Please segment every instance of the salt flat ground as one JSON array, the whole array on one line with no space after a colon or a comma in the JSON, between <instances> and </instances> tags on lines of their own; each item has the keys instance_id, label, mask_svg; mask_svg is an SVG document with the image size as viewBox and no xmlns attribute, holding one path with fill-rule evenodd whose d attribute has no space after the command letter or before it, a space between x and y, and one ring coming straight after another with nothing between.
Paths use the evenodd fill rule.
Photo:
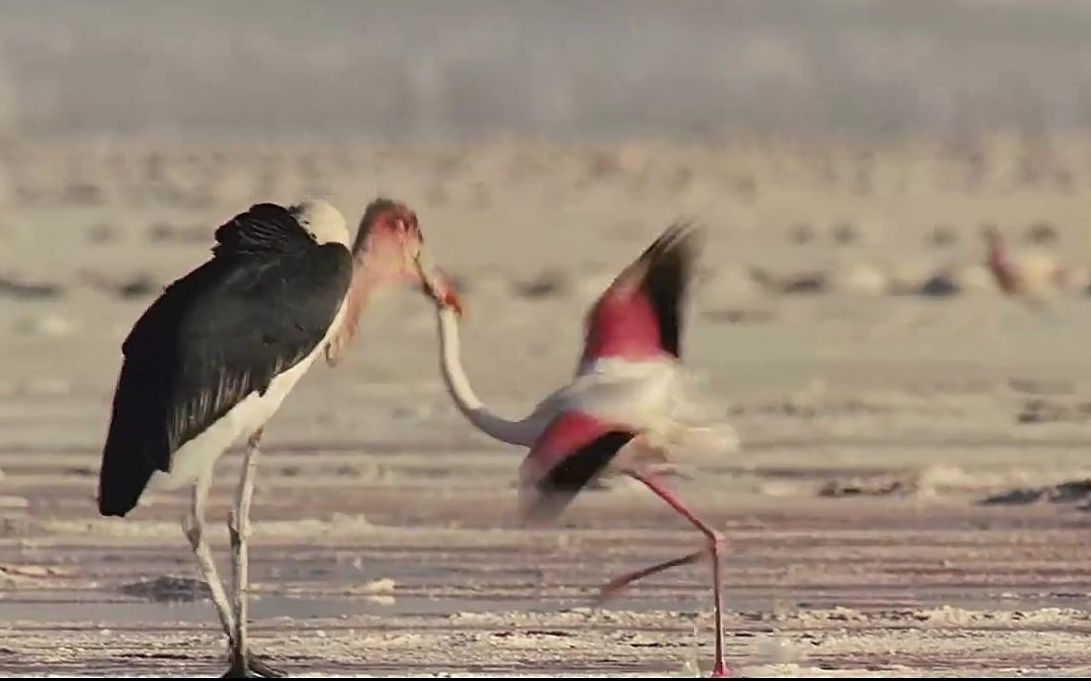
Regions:
<instances>
[{"instance_id":1,"label":"salt flat ground","mask_svg":"<svg viewBox=\"0 0 1091 681\"><path fill-rule=\"evenodd\" d=\"M750 675L1077 675L1091 673L1088 516L1080 505L1090 476L1091 318L1083 263L1091 262L1091 180L1086 143L996 138L968 151L905 143L876 148L752 145L710 150L649 144L594 148L523 143L413 149L309 140L241 141L77 139L10 143L0 152L0 672L7 674L215 674L225 661L213 610L194 585L195 570L178 525L185 496L154 492L125 520L97 518L94 502L98 460L123 336L157 289L205 258L214 227L255 201L325 193L354 221L374 194L386 192L415 205L434 255L461 279L467 306L464 333L467 368L481 395L499 411L517 415L566 378L575 363L585 303L672 219L688 215L707 225L709 238L686 339L686 360L705 381L710 402L743 437L741 452L685 463L673 485L727 535L727 648L735 671ZM451 407L438 376L432 310L416 293L400 292L375 300L353 353L336 371L316 365L269 426L258 478L252 558L254 644L291 673L313 675L691 675L711 665L710 571L705 564L658 575L601 609L591 604L599 586L618 573L691 550L700 539L645 491L618 480L583 494L556 529L522 530L515 517L515 473L521 453L477 436ZM1036 306L999 295L982 271L982 224L997 223L1017 251L1069 267L1070 283ZM226 550L225 516L239 458L235 452L222 461L209 508L221 558Z\"/></svg>"}]
</instances>

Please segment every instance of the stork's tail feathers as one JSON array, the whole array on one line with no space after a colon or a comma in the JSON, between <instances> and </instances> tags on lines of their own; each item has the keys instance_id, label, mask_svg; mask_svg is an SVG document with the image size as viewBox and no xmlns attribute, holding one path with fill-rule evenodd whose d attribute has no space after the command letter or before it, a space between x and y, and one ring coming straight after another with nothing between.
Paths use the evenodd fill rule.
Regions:
<instances>
[{"instance_id":1,"label":"stork's tail feathers","mask_svg":"<svg viewBox=\"0 0 1091 681\"><path fill-rule=\"evenodd\" d=\"M124 516L136 506L155 470L154 466L139 456L128 457L112 454L108 448L104 454L100 478L98 501L100 513L105 516Z\"/></svg>"}]
</instances>

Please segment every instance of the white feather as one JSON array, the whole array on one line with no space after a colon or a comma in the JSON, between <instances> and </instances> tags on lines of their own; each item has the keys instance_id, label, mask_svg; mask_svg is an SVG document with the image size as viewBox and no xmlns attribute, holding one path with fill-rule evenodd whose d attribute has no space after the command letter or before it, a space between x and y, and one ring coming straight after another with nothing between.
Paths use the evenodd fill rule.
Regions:
<instances>
[{"instance_id":1,"label":"white feather","mask_svg":"<svg viewBox=\"0 0 1091 681\"><path fill-rule=\"evenodd\" d=\"M583 365L572 382L543 399L525 419L509 420L490 412L472 389L461 363L457 316L449 307L437 306L441 372L457 408L477 427L498 440L532 448L554 419L566 411L580 411L597 417L603 421L643 432L642 443L669 454L712 455L738 450L739 440L732 426L714 417L715 412L701 396L694 379L677 360L669 358L638 362L611 358L594 360Z\"/></svg>"},{"instance_id":2,"label":"white feather","mask_svg":"<svg viewBox=\"0 0 1091 681\"><path fill-rule=\"evenodd\" d=\"M666 358L639 362L610 358L595 360L586 364L572 382L551 395L537 407L534 414L542 413L542 418L566 411L579 411L593 415L604 421L628 426L643 432L646 444L674 455L712 455L736 450L739 445L738 436L730 425L712 415L713 411L696 388L696 381L677 360Z\"/></svg>"},{"instance_id":3,"label":"white feather","mask_svg":"<svg viewBox=\"0 0 1091 681\"><path fill-rule=\"evenodd\" d=\"M269 420L295 385L323 350L334 332L339 328L344 316L343 302L324 339L302 360L273 379L264 394L253 391L222 417L197 436L187 442L172 455L170 473L155 472L152 479L152 485L161 489L173 490L194 482L209 471L224 452L243 438L249 437Z\"/></svg>"},{"instance_id":4,"label":"white feather","mask_svg":"<svg viewBox=\"0 0 1091 681\"><path fill-rule=\"evenodd\" d=\"M349 236L344 218L340 211L324 199L309 199L301 202L295 206L296 219L318 244L339 243L348 247L349 243Z\"/></svg>"}]
</instances>

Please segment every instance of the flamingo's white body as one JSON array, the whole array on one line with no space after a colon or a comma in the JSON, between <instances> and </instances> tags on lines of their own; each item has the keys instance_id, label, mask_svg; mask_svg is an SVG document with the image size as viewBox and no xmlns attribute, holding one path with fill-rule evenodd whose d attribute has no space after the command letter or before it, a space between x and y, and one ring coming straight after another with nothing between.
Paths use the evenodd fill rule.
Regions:
<instances>
[{"instance_id":1,"label":"flamingo's white body","mask_svg":"<svg viewBox=\"0 0 1091 681\"><path fill-rule=\"evenodd\" d=\"M730 424L713 422L694 389L693 378L676 359L663 357L638 362L614 358L601 358L582 363L572 381L541 400L525 418L514 420L505 419L488 409L473 389L462 364L458 314L452 307L441 307L437 314L441 354L441 369L447 388L460 412L477 428L495 439L514 445L533 447L556 416L569 411L578 411L595 415L604 421L625 423L639 428L651 443L669 450L671 454L690 453L697 456L736 449L740 443Z\"/></svg>"}]
</instances>

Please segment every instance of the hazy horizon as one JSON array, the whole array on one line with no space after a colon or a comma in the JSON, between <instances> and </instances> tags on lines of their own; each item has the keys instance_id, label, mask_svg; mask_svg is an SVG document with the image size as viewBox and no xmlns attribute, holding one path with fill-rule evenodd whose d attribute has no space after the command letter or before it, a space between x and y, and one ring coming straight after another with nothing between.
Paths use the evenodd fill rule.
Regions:
<instances>
[{"instance_id":1,"label":"hazy horizon","mask_svg":"<svg viewBox=\"0 0 1091 681\"><path fill-rule=\"evenodd\" d=\"M537 2L502 0L301 3L284 0L170 3L142 0L103 0L89 4L47 0L31 2L0 1L0 130L28 135L76 132L317 132L436 137L512 134L555 138L657 136L679 139L738 134L946 134L1002 128L1035 131L1088 129L1091 118L1091 4L1075 2L893 1L860 0L627 2L622 0Z\"/></svg>"}]
</instances>

